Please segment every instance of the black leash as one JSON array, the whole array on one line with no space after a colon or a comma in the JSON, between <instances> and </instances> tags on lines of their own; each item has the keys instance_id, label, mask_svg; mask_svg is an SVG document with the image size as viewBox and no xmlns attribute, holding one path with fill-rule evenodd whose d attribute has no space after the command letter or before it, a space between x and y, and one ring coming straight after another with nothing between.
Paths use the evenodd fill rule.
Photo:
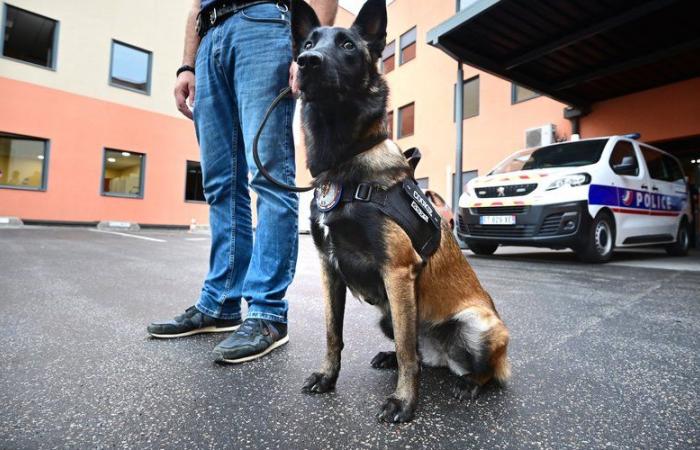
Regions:
<instances>
[{"instance_id":1,"label":"black leash","mask_svg":"<svg viewBox=\"0 0 700 450\"><path fill-rule=\"evenodd\" d=\"M286 86L278 95L269 106L257 131L253 141L253 147L252 149L254 160L259 171L266 179L276 186L283 189L295 192L306 192L314 189L314 186L300 187L286 184L277 180L266 170L261 161L258 152L258 142L266 123L275 107L291 92L291 88Z\"/></svg>"}]
</instances>

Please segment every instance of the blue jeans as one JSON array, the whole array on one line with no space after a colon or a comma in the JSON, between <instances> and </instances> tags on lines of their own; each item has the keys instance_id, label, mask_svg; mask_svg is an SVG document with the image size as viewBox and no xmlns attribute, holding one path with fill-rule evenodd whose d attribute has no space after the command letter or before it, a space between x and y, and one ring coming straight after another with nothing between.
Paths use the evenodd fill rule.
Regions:
<instances>
[{"instance_id":1,"label":"blue jeans","mask_svg":"<svg viewBox=\"0 0 700 450\"><path fill-rule=\"evenodd\" d=\"M200 44L196 60L196 87L194 114L195 126L200 148L205 197L210 207L211 246L209 270L196 308L205 314L222 319L237 319L241 317L241 299L248 301L248 317L286 323L288 306L285 297L286 291L294 276L298 247L298 194L279 189L266 180L258 171L252 156L252 141L266 109L279 92L288 84L289 68L292 58L289 15L271 3L256 5L239 12L208 32ZM295 183L295 166L292 127L294 100L288 99L279 104L268 121L259 142L259 152L263 164L274 177L287 183ZM257 225L253 239L249 186L257 195Z\"/></svg>"}]
</instances>

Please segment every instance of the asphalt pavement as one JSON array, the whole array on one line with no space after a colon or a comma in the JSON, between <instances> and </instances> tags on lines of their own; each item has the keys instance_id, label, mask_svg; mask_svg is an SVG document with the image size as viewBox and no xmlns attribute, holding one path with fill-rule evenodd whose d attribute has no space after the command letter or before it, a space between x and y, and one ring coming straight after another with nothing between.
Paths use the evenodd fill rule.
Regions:
<instances>
[{"instance_id":1,"label":"asphalt pavement","mask_svg":"<svg viewBox=\"0 0 700 450\"><path fill-rule=\"evenodd\" d=\"M488 390L475 400L459 402L449 395L455 379L445 370L423 369L417 419L406 425L383 425L374 418L383 400L394 389L395 372L373 370L369 363L376 352L393 348L377 329L378 313L370 306L348 299L343 366L335 393L317 397L299 392L304 378L318 367L324 348L323 312L317 256L308 236L302 236L296 280L290 289L290 343L262 359L236 367L214 364L211 350L225 335L208 335L176 340L149 339L144 329L150 320L173 317L194 302L208 263L208 236L175 231L145 231L123 235L78 228L27 227L20 229L0 229L0 448L282 448L286 449L431 448L698 448L700 444L700 277L692 258L662 269L642 262L655 259L654 253L622 254L612 264L596 266L578 263L571 253L522 253L469 258L510 329L513 378L506 388Z\"/></svg>"}]
</instances>

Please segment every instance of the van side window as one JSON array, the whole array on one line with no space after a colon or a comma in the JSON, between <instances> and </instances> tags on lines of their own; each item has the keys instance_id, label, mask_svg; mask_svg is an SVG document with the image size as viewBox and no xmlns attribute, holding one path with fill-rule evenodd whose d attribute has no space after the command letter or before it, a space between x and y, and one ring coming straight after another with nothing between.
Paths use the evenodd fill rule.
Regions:
<instances>
[{"instance_id":1,"label":"van side window","mask_svg":"<svg viewBox=\"0 0 700 450\"><path fill-rule=\"evenodd\" d=\"M666 168L663 161L663 154L650 148L644 146L640 146L650 174L651 178L663 181L667 181L669 178L666 171Z\"/></svg>"},{"instance_id":2,"label":"van side window","mask_svg":"<svg viewBox=\"0 0 700 450\"><path fill-rule=\"evenodd\" d=\"M684 180L684 174L682 169L674 158L668 155L663 155L663 161L668 177L667 181L676 182L674 181Z\"/></svg>"},{"instance_id":3,"label":"van side window","mask_svg":"<svg viewBox=\"0 0 700 450\"><path fill-rule=\"evenodd\" d=\"M617 141L613 150L609 162L611 168L616 174L621 175L635 176L639 175L639 166L632 142L626 141Z\"/></svg>"}]
</instances>

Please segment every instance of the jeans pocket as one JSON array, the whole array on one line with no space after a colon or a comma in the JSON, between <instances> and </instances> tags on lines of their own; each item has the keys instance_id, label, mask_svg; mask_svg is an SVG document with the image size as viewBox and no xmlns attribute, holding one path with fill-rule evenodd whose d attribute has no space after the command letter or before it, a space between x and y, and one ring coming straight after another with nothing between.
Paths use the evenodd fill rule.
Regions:
<instances>
[{"instance_id":1,"label":"jeans pocket","mask_svg":"<svg viewBox=\"0 0 700 450\"><path fill-rule=\"evenodd\" d=\"M277 4L269 3L265 3L263 4L255 5L241 10L241 17L245 20L252 22L257 22L272 23L284 25L289 25L289 12L284 9L279 8Z\"/></svg>"}]
</instances>

